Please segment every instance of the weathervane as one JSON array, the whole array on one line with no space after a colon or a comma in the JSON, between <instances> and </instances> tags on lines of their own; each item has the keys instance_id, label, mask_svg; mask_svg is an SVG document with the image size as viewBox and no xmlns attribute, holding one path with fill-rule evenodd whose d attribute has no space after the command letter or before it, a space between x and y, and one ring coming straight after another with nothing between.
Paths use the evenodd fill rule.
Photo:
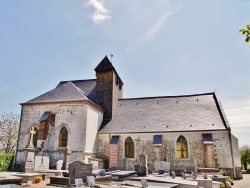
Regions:
<instances>
[{"instance_id":1,"label":"weathervane","mask_svg":"<svg viewBox=\"0 0 250 188\"><path fill-rule=\"evenodd\" d=\"M112 55L110 52L111 62L112 62L113 53Z\"/></svg>"}]
</instances>

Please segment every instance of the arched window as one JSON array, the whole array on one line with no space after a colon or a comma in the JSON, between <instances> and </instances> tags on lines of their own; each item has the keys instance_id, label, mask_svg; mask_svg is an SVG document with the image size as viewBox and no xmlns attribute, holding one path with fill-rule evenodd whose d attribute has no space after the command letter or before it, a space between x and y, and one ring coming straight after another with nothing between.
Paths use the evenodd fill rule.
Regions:
<instances>
[{"instance_id":1,"label":"arched window","mask_svg":"<svg viewBox=\"0 0 250 188\"><path fill-rule=\"evenodd\" d=\"M59 147L67 147L68 136L68 132L66 128L64 127L63 127L60 132L59 137Z\"/></svg>"},{"instance_id":2,"label":"arched window","mask_svg":"<svg viewBox=\"0 0 250 188\"><path fill-rule=\"evenodd\" d=\"M132 138L130 137L128 137L125 141L125 158L134 158L134 142Z\"/></svg>"},{"instance_id":3,"label":"arched window","mask_svg":"<svg viewBox=\"0 0 250 188\"><path fill-rule=\"evenodd\" d=\"M187 141L184 136L181 135L177 140L176 146L177 152L177 158L188 158L188 150Z\"/></svg>"}]
</instances>

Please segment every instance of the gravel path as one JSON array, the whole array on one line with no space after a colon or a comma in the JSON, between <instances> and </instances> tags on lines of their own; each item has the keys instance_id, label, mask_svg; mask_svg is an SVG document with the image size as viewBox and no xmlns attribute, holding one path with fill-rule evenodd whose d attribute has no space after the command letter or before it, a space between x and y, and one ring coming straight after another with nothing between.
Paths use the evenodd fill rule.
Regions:
<instances>
[{"instance_id":1,"label":"gravel path","mask_svg":"<svg viewBox=\"0 0 250 188\"><path fill-rule=\"evenodd\" d=\"M233 184L232 188L250 188L250 174L243 174L243 179L239 180L234 180L234 186Z\"/></svg>"}]
</instances>

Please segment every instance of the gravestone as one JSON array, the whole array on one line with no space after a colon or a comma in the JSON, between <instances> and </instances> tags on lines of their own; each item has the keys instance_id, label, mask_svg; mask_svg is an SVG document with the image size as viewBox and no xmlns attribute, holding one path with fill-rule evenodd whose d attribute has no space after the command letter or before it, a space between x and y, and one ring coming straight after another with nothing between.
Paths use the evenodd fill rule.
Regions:
<instances>
[{"instance_id":1,"label":"gravestone","mask_svg":"<svg viewBox=\"0 0 250 188\"><path fill-rule=\"evenodd\" d=\"M34 163L34 159L35 155L34 152L28 152L27 155L25 165L25 171L26 173L30 173L34 172L34 167L35 167Z\"/></svg>"},{"instance_id":2,"label":"gravestone","mask_svg":"<svg viewBox=\"0 0 250 188\"><path fill-rule=\"evenodd\" d=\"M71 154L72 152L69 146L67 146L64 151L64 159L63 168L64 170L68 170L71 158Z\"/></svg>"},{"instance_id":3,"label":"gravestone","mask_svg":"<svg viewBox=\"0 0 250 188\"><path fill-rule=\"evenodd\" d=\"M139 157L139 164L137 174L139 176L143 176L147 175L148 170L147 163L147 155L143 154L142 153Z\"/></svg>"},{"instance_id":4,"label":"gravestone","mask_svg":"<svg viewBox=\"0 0 250 188\"><path fill-rule=\"evenodd\" d=\"M49 157L47 156L36 156L35 159L35 171L38 171L49 170Z\"/></svg>"},{"instance_id":5,"label":"gravestone","mask_svg":"<svg viewBox=\"0 0 250 188\"><path fill-rule=\"evenodd\" d=\"M141 179L141 183L143 188L148 187L148 184L146 179Z\"/></svg>"},{"instance_id":6,"label":"gravestone","mask_svg":"<svg viewBox=\"0 0 250 188\"><path fill-rule=\"evenodd\" d=\"M28 152L27 155L27 160L25 161L30 162L34 162L34 158L35 158L34 152Z\"/></svg>"},{"instance_id":7,"label":"gravestone","mask_svg":"<svg viewBox=\"0 0 250 188\"><path fill-rule=\"evenodd\" d=\"M151 174L153 173L154 169L154 165L152 163L148 163L148 173Z\"/></svg>"},{"instance_id":8,"label":"gravestone","mask_svg":"<svg viewBox=\"0 0 250 188\"><path fill-rule=\"evenodd\" d=\"M75 179L83 178L82 179L84 183L87 181L86 178L88 176L92 176L92 164L86 164L79 161L74 161L69 164L69 172L70 184L74 184L75 183Z\"/></svg>"},{"instance_id":9,"label":"gravestone","mask_svg":"<svg viewBox=\"0 0 250 188\"><path fill-rule=\"evenodd\" d=\"M58 160L56 163L56 170L62 170L63 160Z\"/></svg>"},{"instance_id":10,"label":"gravestone","mask_svg":"<svg viewBox=\"0 0 250 188\"><path fill-rule=\"evenodd\" d=\"M155 172L159 172L160 170L164 170L164 172L169 172L170 168L170 162L160 161L155 161L154 166L154 170Z\"/></svg>"},{"instance_id":11,"label":"gravestone","mask_svg":"<svg viewBox=\"0 0 250 188\"><path fill-rule=\"evenodd\" d=\"M174 171L171 173L171 176L174 180L176 176L176 175Z\"/></svg>"}]
</instances>

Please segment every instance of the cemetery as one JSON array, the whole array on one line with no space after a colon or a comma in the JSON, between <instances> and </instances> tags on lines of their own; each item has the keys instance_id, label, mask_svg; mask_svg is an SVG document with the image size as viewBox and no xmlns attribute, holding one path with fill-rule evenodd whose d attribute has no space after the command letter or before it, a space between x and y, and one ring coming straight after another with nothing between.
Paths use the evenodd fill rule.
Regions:
<instances>
[{"instance_id":1,"label":"cemetery","mask_svg":"<svg viewBox=\"0 0 250 188\"><path fill-rule=\"evenodd\" d=\"M26 151L25 172L19 172L1 173L0 178L0 184L16 185L17 186L22 185L23 187L30 186L34 187L39 186L42 182L46 182L46 187L95 187L104 188L115 187L119 188L134 187L145 187L158 188L162 187L175 188L220 188L222 183L226 185L230 178L231 177L220 175L218 170L214 169L209 172L206 168L206 174L203 172L198 172L198 167L195 172L185 170L181 172L181 176L176 176L175 171L170 168L170 162L166 161L157 161L152 165L148 165L148 158L146 154L141 154L139 158L139 164L134 166L134 171L130 171L121 169L114 168L100 169L98 163L95 162L103 160L94 159L90 160L90 163L85 163L75 160L69 162L70 154L65 153L64 160L58 160L57 162L56 169L49 169L50 161L48 156L39 156L35 154L39 153L30 149ZM68 164L63 170L64 163Z\"/></svg>"}]
</instances>

